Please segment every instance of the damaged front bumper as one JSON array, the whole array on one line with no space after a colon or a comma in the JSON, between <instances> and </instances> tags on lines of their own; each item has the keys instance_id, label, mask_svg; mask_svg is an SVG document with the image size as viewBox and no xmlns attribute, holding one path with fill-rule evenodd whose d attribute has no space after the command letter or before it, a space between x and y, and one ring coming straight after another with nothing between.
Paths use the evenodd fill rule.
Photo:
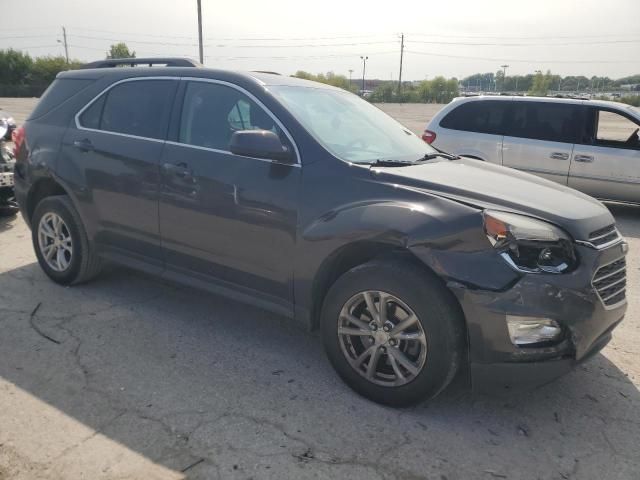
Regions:
<instances>
[{"instance_id":1,"label":"damaged front bumper","mask_svg":"<svg viewBox=\"0 0 640 480\"><path fill-rule=\"evenodd\" d=\"M623 294L617 296L614 303L606 301L599 284L596 290L594 281L614 270L618 272L615 277L607 277L616 281L615 292L627 281L624 277L624 260L627 245L622 241L604 250L599 250L584 246L575 246L580 259L580 267L570 274L525 274L503 291L484 290L452 281L448 285L457 297L466 317L469 339L469 358L472 384L474 389L484 391L500 388L514 388L544 384L568 372L577 364L586 360L601 350L611 338L611 332L624 316L626 309L626 301ZM508 315L553 319L562 327L563 333L556 343L539 346L516 346L511 342L506 321Z\"/></svg>"}]
</instances>

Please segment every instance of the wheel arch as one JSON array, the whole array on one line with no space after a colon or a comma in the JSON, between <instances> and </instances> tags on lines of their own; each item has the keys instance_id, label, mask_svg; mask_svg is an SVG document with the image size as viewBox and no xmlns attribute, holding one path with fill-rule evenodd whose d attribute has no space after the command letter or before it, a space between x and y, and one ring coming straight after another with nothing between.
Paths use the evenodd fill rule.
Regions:
<instances>
[{"instance_id":1,"label":"wheel arch","mask_svg":"<svg viewBox=\"0 0 640 480\"><path fill-rule=\"evenodd\" d=\"M333 252L324 260L313 279L312 286L311 329L316 330L319 326L321 312L323 303L328 291L338 278L350 270L360 265L376 260L385 261L383 260L402 262L420 270L423 274L438 280L451 294L451 296L462 312L462 309L457 298L447 285L445 280L407 248L396 244L366 240L358 241L344 245Z\"/></svg>"},{"instance_id":2,"label":"wheel arch","mask_svg":"<svg viewBox=\"0 0 640 480\"><path fill-rule=\"evenodd\" d=\"M48 197L56 195L65 195L70 196L68 191L58 182L53 177L47 176L38 179L31 187L27 196L26 206L27 222L30 224L36 207L41 200Z\"/></svg>"}]
</instances>

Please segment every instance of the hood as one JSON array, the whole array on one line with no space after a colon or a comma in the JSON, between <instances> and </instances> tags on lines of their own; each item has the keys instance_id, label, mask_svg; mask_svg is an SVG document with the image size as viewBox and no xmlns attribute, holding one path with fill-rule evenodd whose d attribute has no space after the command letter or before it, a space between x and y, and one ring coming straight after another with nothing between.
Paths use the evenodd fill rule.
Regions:
<instances>
[{"instance_id":1,"label":"hood","mask_svg":"<svg viewBox=\"0 0 640 480\"><path fill-rule=\"evenodd\" d=\"M576 239L587 240L591 232L615 223L613 216L600 202L589 196L570 188L548 180L512 169L476 160L463 158L458 160L437 160L404 167L376 168L371 170L378 180L417 189L446 198L484 208L511 211L539 218L555 224L565 229Z\"/></svg>"}]
</instances>

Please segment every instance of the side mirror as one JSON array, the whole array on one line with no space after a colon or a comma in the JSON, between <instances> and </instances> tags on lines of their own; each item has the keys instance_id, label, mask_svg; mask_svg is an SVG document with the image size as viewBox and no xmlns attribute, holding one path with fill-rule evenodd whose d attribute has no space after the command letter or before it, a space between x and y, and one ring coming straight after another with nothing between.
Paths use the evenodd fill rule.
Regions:
<instances>
[{"instance_id":1,"label":"side mirror","mask_svg":"<svg viewBox=\"0 0 640 480\"><path fill-rule=\"evenodd\" d=\"M278 136L273 132L269 130L245 130L235 132L230 139L229 150L234 154L254 158L267 159L290 164L294 163L294 156L290 149L283 144Z\"/></svg>"}]
</instances>

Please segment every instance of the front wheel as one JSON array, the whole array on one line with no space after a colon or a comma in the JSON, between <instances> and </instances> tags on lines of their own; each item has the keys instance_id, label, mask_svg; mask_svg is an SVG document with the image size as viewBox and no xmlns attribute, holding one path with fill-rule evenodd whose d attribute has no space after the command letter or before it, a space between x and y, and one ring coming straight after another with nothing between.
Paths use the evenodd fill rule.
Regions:
<instances>
[{"instance_id":1,"label":"front wheel","mask_svg":"<svg viewBox=\"0 0 640 480\"><path fill-rule=\"evenodd\" d=\"M353 390L374 401L393 406L405 406L433 397L445 388L454 377L462 358L464 342L464 324L461 312L452 295L440 281L407 262L397 261L373 261L350 270L338 279L326 296L322 313L321 326L324 346L330 360L339 375Z\"/></svg>"}]
</instances>

